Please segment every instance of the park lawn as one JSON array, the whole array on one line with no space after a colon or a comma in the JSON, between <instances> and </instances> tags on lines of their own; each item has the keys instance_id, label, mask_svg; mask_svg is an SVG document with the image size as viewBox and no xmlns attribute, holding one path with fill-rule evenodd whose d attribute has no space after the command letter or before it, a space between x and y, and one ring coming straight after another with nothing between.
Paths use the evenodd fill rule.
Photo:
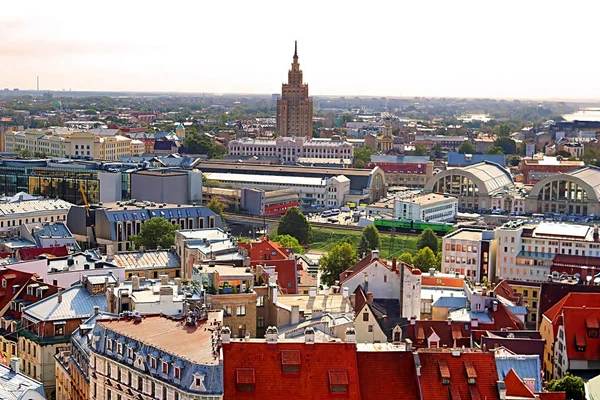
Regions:
<instances>
[{"instance_id":1,"label":"park lawn","mask_svg":"<svg viewBox=\"0 0 600 400\"><path fill-rule=\"evenodd\" d=\"M358 248L362 234L360 231L347 231L328 228L320 228L312 227L312 243L307 247L307 251L313 250L320 252L328 252L334 246L339 243L349 240L354 247ZM417 251L417 242L418 236L410 236L402 234L397 234L393 237L389 234L380 233L382 245L380 249L380 256L385 259L390 259L398 256L405 252L409 252L414 255Z\"/></svg>"}]
</instances>

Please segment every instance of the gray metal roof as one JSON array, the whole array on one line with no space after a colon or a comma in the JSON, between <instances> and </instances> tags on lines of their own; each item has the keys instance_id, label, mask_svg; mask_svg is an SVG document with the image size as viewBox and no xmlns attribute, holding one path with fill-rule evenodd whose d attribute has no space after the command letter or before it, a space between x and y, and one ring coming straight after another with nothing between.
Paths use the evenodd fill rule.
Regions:
<instances>
[{"instance_id":1,"label":"gray metal roof","mask_svg":"<svg viewBox=\"0 0 600 400\"><path fill-rule=\"evenodd\" d=\"M112 262L117 265L126 269L136 269L156 267L176 268L180 266L181 263L177 254L168 250L161 250L149 251L147 250L142 252L128 252L115 254Z\"/></svg>"},{"instance_id":2,"label":"gray metal roof","mask_svg":"<svg viewBox=\"0 0 600 400\"><path fill-rule=\"evenodd\" d=\"M27 376L21 373L16 373L12 371L10 367L0 364L0 399L18 399L27 398L25 396L27 392L32 391L36 392L43 396L45 396L43 385L42 383Z\"/></svg>"},{"instance_id":3,"label":"gray metal roof","mask_svg":"<svg viewBox=\"0 0 600 400\"><path fill-rule=\"evenodd\" d=\"M540 376L541 367L540 366L540 360L538 355L496 355L495 359L499 380L503 380L510 370L514 369L516 373L522 380L528 378L535 379L535 392L538 393L542 391L542 386Z\"/></svg>"},{"instance_id":4,"label":"gray metal roof","mask_svg":"<svg viewBox=\"0 0 600 400\"><path fill-rule=\"evenodd\" d=\"M94 306L98 306L101 311L106 311L106 298L104 294L91 295L81 283L62 292L62 301L58 303L58 294L55 294L28 307L23 310L25 316L41 321L49 321L87 318L93 314Z\"/></svg>"}]
</instances>

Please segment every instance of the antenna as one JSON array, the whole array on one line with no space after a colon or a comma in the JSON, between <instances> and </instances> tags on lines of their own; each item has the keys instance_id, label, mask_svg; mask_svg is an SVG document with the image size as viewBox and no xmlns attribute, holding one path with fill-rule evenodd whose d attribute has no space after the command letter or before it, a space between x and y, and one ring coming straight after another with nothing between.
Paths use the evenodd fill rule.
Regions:
<instances>
[{"instance_id":1,"label":"antenna","mask_svg":"<svg viewBox=\"0 0 600 400\"><path fill-rule=\"evenodd\" d=\"M40 89L39 80L39 76L37 76L37 91L41 90Z\"/></svg>"}]
</instances>

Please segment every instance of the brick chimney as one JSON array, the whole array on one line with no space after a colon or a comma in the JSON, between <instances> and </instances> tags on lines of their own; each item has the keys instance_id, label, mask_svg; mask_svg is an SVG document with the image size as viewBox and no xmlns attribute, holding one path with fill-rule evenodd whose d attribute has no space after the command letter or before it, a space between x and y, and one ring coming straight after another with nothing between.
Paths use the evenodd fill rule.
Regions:
<instances>
[{"instance_id":1,"label":"brick chimney","mask_svg":"<svg viewBox=\"0 0 600 400\"><path fill-rule=\"evenodd\" d=\"M372 292L368 292L367 295L367 303L370 304L373 302L373 296Z\"/></svg>"},{"instance_id":2,"label":"brick chimney","mask_svg":"<svg viewBox=\"0 0 600 400\"><path fill-rule=\"evenodd\" d=\"M396 272L397 268L397 260L398 259L394 258L392 260L392 272Z\"/></svg>"},{"instance_id":3,"label":"brick chimney","mask_svg":"<svg viewBox=\"0 0 600 400\"><path fill-rule=\"evenodd\" d=\"M57 297L57 302L60 303L62 302L62 288L58 288Z\"/></svg>"}]
</instances>

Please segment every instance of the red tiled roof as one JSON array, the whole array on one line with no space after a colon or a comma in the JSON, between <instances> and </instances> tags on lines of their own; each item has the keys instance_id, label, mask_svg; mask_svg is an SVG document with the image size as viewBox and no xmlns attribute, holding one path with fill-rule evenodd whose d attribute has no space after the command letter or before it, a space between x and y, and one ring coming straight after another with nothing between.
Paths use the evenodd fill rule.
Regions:
<instances>
[{"instance_id":1,"label":"red tiled roof","mask_svg":"<svg viewBox=\"0 0 600 400\"><path fill-rule=\"evenodd\" d=\"M416 371L413 354L410 352L392 352L388 351L378 352L357 352L357 359L361 398L363 400L386 400L390 399L415 400L419 400Z\"/></svg>"},{"instance_id":2,"label":"red tiled roof","mask_svg":"<svg viewBox=\"0 0 600 400\"><path fill-rule=\"evenodd\" d=\"M517 305L521 305L519 304L523 297L518 296L514 291L506 279L500 282L493 290L494 294L501 296L511 301Z\"/></svg>"},{"instance_id":3,"label":"red tiled roof","mask_svg":"<svg viewBox=\"0 0 600 400\"><path fill-rule=\"evenodd\" d=\"M566 295L577 293L600 293L600 285L593 285L569 284L550 282L543 282L541 286L539 306L539 316L543 315L563 299Z\"/></svg>"},{"instance_id":4,"label":"red tiled roof","mask_svg":"<svg viewBox=\"0 0 600 400\"><path fill-rule=\"evenodd\" d=\"M504 380L506 387L506 392L507 396L525 398L535 398L534 394L529 388L520 378L512 368L505 376Z\"/></svg>"},{"instance_id":5,"label":"red tiled roof","mask_svg":"<svg viewBox=\"0 0 600 400\"><path fill-rule=\"evenodd\" d=\"M242 247L248 251L248 255L251 261L268 260L287 260L291 254L290 249L283 248L276 243L272 242L267 237L258 241L243 243L239 243L237 247Z\"/></svg>"},{"instance_id":6,"label":"red tiled roof","mask_svg":"<svg viewBox=\"0 0 600 400\"><path fill-rule=\"evenodd\" d=\"M281 342L274 344L262 342L232 342L223 345L223 362L224 400L235 399L263 399L286 400L293 398L312 400L345 399L360 400L360 396L356 346L352 344L340 343L320 343L308 344L296 342ZM282 373L282 351L299 351L300 373ZM253 370L254 376L254 392L237 392L237 372L240 368ZM330 384L342 385L347 378L347 393L331 393Z\"/></svg>"},{"instance_id":7,"label":"red tiled roof","mask_svg":"<svg viewBox=\"0 0 600 400\"><path fill-rule=\"evenodd\" d=\"M565 343L567 350L567 355L569 359L589 360L600 360L600 337L593 338L588 336L588 331L586 324L586 319L600 319L600 308L580 307L575 308L569 307L563 307L563 324L565 332ZM583 347L584 351L577 351L577 347ZM596 306L600 307L600 302Z\"/></svg>"},{"instance_id":8,"label":"red tiled roof","mask_svg":"<svg viewBox=\"0 0 600 400\"><path fill-rule=\"evenodd\" d=\"M449 325L447 321L439 321L422 320L416 321L414 325L409 324L406 328L406 337L412 341L415 348L427 348L428 344L427 339L434 331L440 338L439 346L456 347L460 347L464 345L470 348L471 344L471 336L470 327L468 323L452 321ZM469 328L465 330L465 325Z\"/></svg>"},{"instance_id":9,"label":"red tiled roof","mask_svg":"<svg viewBox=\"0 0 600 400\"><path fill-rule=\"evenodd\" d=\"M69 250L67 246L57 246L59 247L35 248L25 248L17 250L17 257L21 260L25 261L37 259L40 255L46 255L54 257L61 257L68 256Z\"/></svg>"},{"instance_id":10,"label":"red tiled roof","mask_svg":"<svg viewBox=\"0 0 600 400\"><path fill-rule=\"evenodd\" d=\"M462 400L478 400L482 399L493 400L498 400L498 395L496 383L498 377L493 353L471 352L473 353L460 352L460 356L453 356L451 351L446 350L428 351L419 350L418 354L421 365L421 375L420 379L422 395L422 400L455 400L459 395ZM450 385L443 385L439 364L446 364L450 377ZM472 369L477 376L475 385L468 385L465 363L471 363L469 369Z\"/></svg>"},{"instance_id":11,"label":"red tiled roof","mask_svg":"<svg viewBox=\"0 0 600 400\"><path fill-rule=\"evenodd\" d=\"M256 261L251 261L251 266L254 267L258 265L270 266L274 266L277 273L277 283L281 289L282 293L287 294L298 294L297 265L297 261L294 259L290 260L286 259L284 260Z\"/></svg>"},{"instance_id":12,"label":"red tiled roof","mask_svg":"<svg viewBox=\"0 0 600 400\"><path fill-rule=\"evenodd\" d=\"M536 393L540 398L540 400L566 400L566 392L544 392L540 393Z\"/></svg>"},{"instance_id":13,"label":"red tiled roof","mask_svg":"<svg viewBox=\"0 0 600 400\"><path fill-rule=\"evenodd\" d=\"M8 268L0 271L0 280L7 279L7 289L1 292L0 293L0 309L4 309L12 300L21 299L30 303L34 303L54 294L59 290L56 286L44 283L43 286L47 286L49 288L43 292L42 298L36 297L36 293L32 296L28 295L26 287L31 284L37 283L35 279L37 275ZM10 316L18 320L21 318L21 312L7 308L4 316ZM13 285L18 285L18 289L17 293L13 293Z\"/></svg>"},{"instance_id":14,"label":"red tiled roof","mask_svg":"<svg viewBox=\"0 0 600 400\"><path fill-rule=\"evenodd\" d=\"M600 304L600 293L569 293L544 313L544 317L549 319L553 326L554 336L556 336L558 330L558 326L563 323L559 323L559 318L562 317L562 311L564 307L579 307L588 306L588 307Z\"/></svg>"},{"instance_id":15,"label":"red tiled roof","mask_svg":"<svg viewBox=\"0 0 600 400\"><path fill-rule=\"evenodd\" d=\"M422 286L440 286L458 288L463 288L464 284L464 278L449 277L443 276L431 276L427 274L423 274L421 280L422 278Z\"/></svg>"}]
</instances>

